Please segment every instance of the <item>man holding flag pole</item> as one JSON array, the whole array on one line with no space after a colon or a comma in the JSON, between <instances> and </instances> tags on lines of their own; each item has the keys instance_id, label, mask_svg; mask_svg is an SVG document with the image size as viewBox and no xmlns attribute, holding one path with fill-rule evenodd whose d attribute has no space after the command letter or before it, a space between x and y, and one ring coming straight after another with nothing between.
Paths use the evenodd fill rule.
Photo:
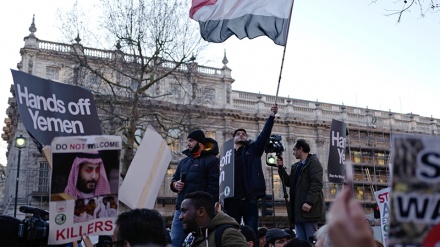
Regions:
<instances>
[{"instance_id":1,"label":"man holding flag pole","mask_svg":"<svg viewBox=\"0 0 440 247\"><path fill-rule=\"evenodd\" d=\"M276 44L284 47L274 107L272 107L273 116L268 119L270 128L268 132L270 134L273 123L274 116L278 110L276 105L283 67L287 41L294 0L242 0L238 1L230 0L192 0L192 6L190 12L190 17L198 22L200 26L200 32L203 39L210 42L219 43L223 42L233 35L240 39L247 37L251 39L261 36L267 36ZM256 230L258 224L258 220L251 226ZM230 211L232 207L225 206L226 211ZM250 224L245 219L246 224ZM247 190L252 190L248 187ZM237 130L234 136L237 134Z\"/></svg>"}]
</instances>

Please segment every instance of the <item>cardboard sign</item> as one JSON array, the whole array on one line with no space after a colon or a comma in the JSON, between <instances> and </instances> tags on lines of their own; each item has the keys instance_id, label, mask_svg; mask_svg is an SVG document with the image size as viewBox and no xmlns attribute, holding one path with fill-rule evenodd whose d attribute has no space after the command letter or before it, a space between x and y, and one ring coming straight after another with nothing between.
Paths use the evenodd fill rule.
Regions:
<instances>
[{"instance_id":1,"label":"cardboard sign","mask_svg":"<svg viewBox=\"0 0 440 247\"><path fill-rule=\"evenodd\" d=\"M80 240L83 236L104 235L112 235L114 228L114 222L118 214L118 196L120 152L122 144L120 136L80 136L76 137L55 137L51 145L52 155L52 162L51 197L49 205L49 244L62 244Z\"/></svg>"},{"instance_id":2,"label":"cardboard sign","mask_svg":"<svg viewBox=\"0 0 440 247\"><path fill-rule=\"evenodd\" d=\"M235 171L234 166L235 149L234 148L234 141L235 140L231 139L223 144L221 152L220 161L220 166L219 189L219 199L221 204L224 205L224 199L229 198L234 196L234 176L235 178L234 171Z\"/></svg>"},{"instance_id":3,"label":"cardboard sign","mask_svg":"<svg viewBox=\"0 0 440 247\"><path fill-rule=\"evenodd\" d=\"M333 119L331 124L330 137L329 157L328 164L328 178L329 182L336 183L343 183L345 179L345 158L346 136L347 131L346 128L346 123Z\"/></svg>"},{"instance_id":4,"label":"cardboard sign","mask_svg":"<svg viewBox=\"0 0 440 247\"><path fill-rule=\"evenodd\" d=\"M144 134L142 141L128 170L120 189L120 195L119 199L129 207L133 209L136 208L153 208L160 188L172 157L168 146L165 140L155 131L153 127L149 126Z\"/></svg>"},{"instance_id":5,"label":"cardboard sign","mask_svg":"<svg viewBox=\"0 0 440 247\"><path fill-rule=\"evenodd\" d=\"M13 76L14 84L15 96L17 100L18 107L22 121L26 129L37 144L38 149L41 150L43 146L50 145L53 138L59 136L101 135L102 134L92 93L88 90L81 87L59 83L41 78L19 71L11 70Z\"/></svg>"},{"instance_id":6,"label":"cardboard sign","mask_svg":"<svg viewBox=\"0 0 440 247\"><path fill-rule=\"evenodd\" d=\"M391 151L392 155L393 173L391 199L391 217L389 231L388 246L419 246L432 247L440 245L440 138L437 136L427 136L408 134L394 134L392 141L392 147Z\"/></svg>"},{"instance_id":7,"label":"cardboard sign","mask_svg":"<svg viewBox=\"0 0 440 247\"><path fill-rule=\"evenodd\" d=\"M382 241L385 247L387 247L388 237L389 228L390 212L390 198L391 188L386 188L379 191L374 192L374 194L378 207L379 205L380 215L381 228L382 236Z\"/></svg>"}]
</instances>

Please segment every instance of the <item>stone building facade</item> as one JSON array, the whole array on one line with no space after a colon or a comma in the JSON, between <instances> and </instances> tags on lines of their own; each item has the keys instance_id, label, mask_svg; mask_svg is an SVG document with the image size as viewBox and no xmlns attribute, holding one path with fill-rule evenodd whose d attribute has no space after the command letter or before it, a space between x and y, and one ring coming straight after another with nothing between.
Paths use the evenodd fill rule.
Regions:
<instances>
[{"instance_id":1,"label":"stone building facade","mask_svg":"<svg viewBox=\"0 0 440 247\"><path fill-rule=\"evenodd\" d=\"M357 107L265 95L233 90L233 80L225 53L222 69L198 65L194 60L182 66L179 73L194 72L184 88L199 92L198 104L190 107L190 112L203 117L195 125L203 129L209 137L215 138L220 145L231 138L235 128L245 128L251 138L256 137L261 130L273 104L277 101L279 108L272 134L280 135L286 149L283 156L286 164L292 164L296 161L291 151L296 140L302 138L310 142L312 153L316 153L324 167L324 192L327 205L331 202L342 185L330 183L326 175L330 138L330 125L333 118L346 123L349 130L346 149L346 159L352 161L355 169L354 196L361 201L364 206L366 213L370 213L374 202L373 192L389 186L389 175L390 140L393 133L401 132L405 133L437 135L439 127L438 119L411 114L404 114ZM8 117L5 121L2 137L8 144L6 175L4 181L4 197L0 199L0 213L12 215L14 208L18 150L14 145L15 138L20 135L27 137L28 142L21 152L21 164L18 190L17 207L24 205L31 205L42 208L48 208L49 190L49 168L46 160L37 149L27 134L21 122L11 86L12 96L9 100ZM72 74L76 73L62 64L69 63L63 55L71 52L77 44L65 44L37 39L35 35L36 30L34 24L25 40L25 45L20 51L22 57L16 68L20 70L41 77L65 83L76 84L93 90L96 85L90 77L84 83L72 80ZM185 145L186 133L176 130L173 134L181 138L169 140L170 147L173 152L173 158L162 183L155 208L167 217L173 214L175 195L169 188L170 181ZM177 85L180 83L170 78L148 92L153 95L169 94L156 103L150 103L162 109L164 114L179 115L182 105L187 105L194 98ZM264 166L268 194L273 194L275 199L275 217L278 222L286 221L286 214L283 189L276 170L269 166ZM87 56L98 60L120 55L118 51L106 51L87 48ZM105 107L105 102L96 97L96 104ZM105 112L99 111L100 118L106 117ZM117 110L123 111L123 107Z\"/></svg>"}]
</instances>

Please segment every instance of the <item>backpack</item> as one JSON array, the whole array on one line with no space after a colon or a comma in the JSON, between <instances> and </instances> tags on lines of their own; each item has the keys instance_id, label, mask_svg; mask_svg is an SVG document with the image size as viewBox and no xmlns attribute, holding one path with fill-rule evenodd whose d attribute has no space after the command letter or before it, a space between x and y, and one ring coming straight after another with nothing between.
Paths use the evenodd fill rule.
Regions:
<instances>
[{"instance_id":1,"label":"backpack","mask_svg":"<svg viewBox=\"0 0 440 247\"><path fill-rule=\"evenodd\" d=\"M225 230L226 229L232 227L233 227L233 225L227 224L221 224L215 231L215 243L216 247L220 247L222 246L221 241L222 235Z\"/></svg>"}]
</instances>

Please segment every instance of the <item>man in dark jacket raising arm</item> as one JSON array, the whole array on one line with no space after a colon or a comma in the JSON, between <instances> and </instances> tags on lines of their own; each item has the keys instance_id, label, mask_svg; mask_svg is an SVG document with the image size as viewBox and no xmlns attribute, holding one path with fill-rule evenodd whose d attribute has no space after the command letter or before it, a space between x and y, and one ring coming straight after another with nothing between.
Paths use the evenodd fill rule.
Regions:
<instances>
[{"instance_id":1,"label":"man in dark jacket raising arm","mask_svg":"<svg viewBox=\"0 0 440 247\"><path fill-rule=\"evenodd\" d=\"M257 199L261 198L265 196L266 186L262 166L261 158L264 152L264 149L269 140L274 123L275 115L278 111L277 105L273 105L271 109L272 113L268 118L264 126L262 131L254 142L249 143L247 134L245 129L239 129L235 130L234 135L235 156L234 159L234 197L224 199L224 211L233 218L240 224L242 216L245 225L249 225L256 232L258 232L258 208Z\"/></svg>"},{"instance_id":2,"label":"man in dark jacket raising arm","mask_svg":"<svg viewBox=\"0 0 440 247\"><path fill-rule=\"evenodd\" d=\"M309 240L317 230L317 222L325 219L325 203L323 195L323 168L315 154L309 154L310 150L310 145L303 139L298 139L293 149L293 155L300 161L292 165L290 175L288 175L285 169L284 170L282 159L277 159L278 172L285 185L290 188L290 220L295 226L297 238L304 240Z\"/></svg>"},{"instance_id":3,"label":"man in dark jacket raising arm","mask_svg":"<svg viewBox=\"0 0 440 247\"><path fill-rule=\"evenodd\" d=\"M186 157L180 161L171 181L170 188L172 191L177 193L176 204L176 209L172 224L171 231L172 247L181 247L186 236L182 224L179 220L180 210L180 206L186 194L196 191L203 191L211 194L215 201L218 201L219 195L219 160L216 156L220 152L216 141L210 138L205 138L204 132L201 130L194 130L188 135L187 142L188 149L182 152L188 157Z\"/></svg>"}]
</instances>

